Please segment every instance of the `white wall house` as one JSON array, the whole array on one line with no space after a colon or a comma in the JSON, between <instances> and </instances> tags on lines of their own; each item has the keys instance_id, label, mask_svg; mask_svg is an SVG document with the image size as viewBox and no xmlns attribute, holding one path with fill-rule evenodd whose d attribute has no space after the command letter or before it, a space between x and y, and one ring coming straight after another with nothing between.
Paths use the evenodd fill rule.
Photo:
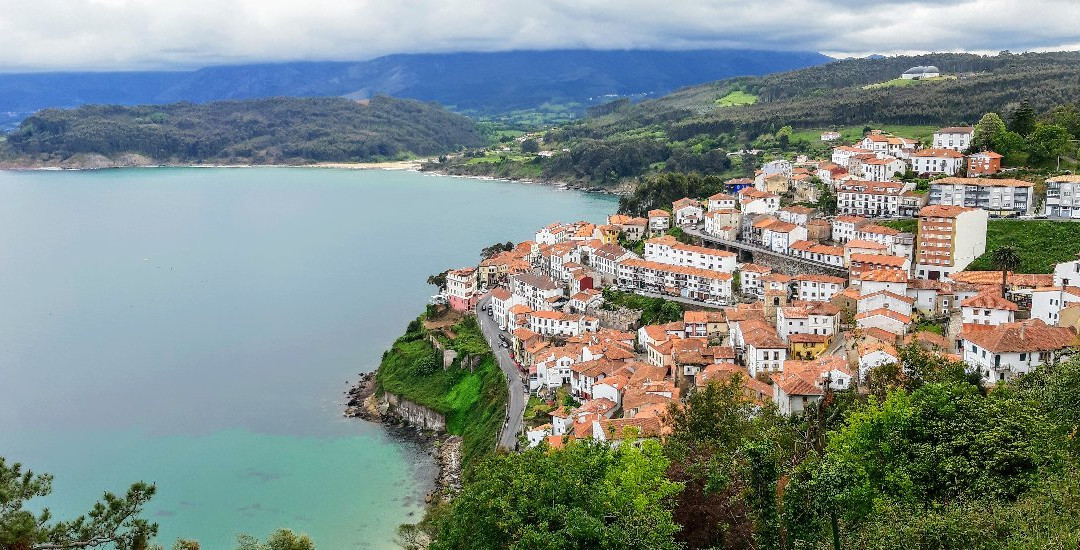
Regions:
<instances>
[{"instance_id":1,"label":"white wall house","mask_svg":"<svg viewBox=\"0 0 1080 550\"><path fill-rule=\"evenodd\" d=\"M718 193L708 197L708 211L711 212L719 210L735 209L737 204L737 200L735 196L724 193Z\"/></svg>"},{"instance_id":2,"label":"white wall house","mask_svg":"<svg viewBox=\"0 0 1080 550\"><path fill-rule=\"evenodd\" d=\"M695 225L702 221L704 212L700 202L689 198L684 198L674 202L672 211L674 216L676 225Z\"/></svg>"},{"instance_id":3,"label":"white wall house","mask_svg":"<svg viewBox=\"0 0 1080 550\"><path fill-rule=\"evenodd\" d=\"M972 371L979 372L985 383L992 384L1008 380L1051 362L1067 353L1078 343L1076 333L1070 328L1049 326L1039 319L1032 319L1027 321L1003 324L988 330L963 331L960 336L964 361Z\"/></svg>"},{"instance_id":4,"label":"white wall house","mask_svg":"<svg viewBox=\"0 0 1080 550\"><path fill-rule=\"evenodd\" d=\"M823 275L799 274L793 278L796 299L804 301L828 301L844 289L846 281L845 279L838 277Z\"/></svg>"},{"instance_id":5,"label":"white wall house","mask_svg":"<svg viewBox=\"0 0 1080 550\"><path fill-rule=\"evenodd\" d=\"M959 152L963 152L970 148L974 132L974 127L949 127L940 129L933 134L933 148L948 149Z\"/></svg>"},{"instance_id":6,"label":"white wall house","mask_svg":"<svg viewBox=\"0 0 1080 550\"><path fill-rule=\"evenodd\" d=\"M990 293L984 293L961 302L962 323L966 325L970 324L995 326L1015 321L1015 313L1019 309L1016 304L998 295Z\"/></svg>"},{"instance_id":7,"label":"white wall house","mask_svg":"<svg viewBox=\"0 0 1080 550\"><path fill-rule=\"evenodd\" d=\"M897 173L903 174L907 170L907 165L903 160L890 156L886 156L883 158L866 159L862 165L863 168L862 177L867 180L872 181L892 181Z\"/></svg>"},{"instance_id":8,"label":"white wall house","mask_svg":"<svg viewBox=\"0 0 1080 550\"><path fill-rule=\"evenodd\" d=\"M964 155L954 150L942 148L933 148L916 151L910 157L912 171L916 174L942 175L953 176L963 173L964 161Z\"/></svg>"},{"instance_id":9,"label":"white wall house","mask_svg":"<svg viewBox=\"0 0 1080 550\"><path fill-rule=\"evenodd\" d=\"M741 209L744 215L749 214L770 214L776 212L780 207L780 197L772 193L761 191L751 187L740 190L739 194Z\"/></svg>"},{"instance_id":10,"label":"white wall house","mask_svg":"<svg viewBox=\"0 0 1080 550\"><path fill-rule=\"evenodd\" d=\"M1059 325L1061 310L1071 304L1080 302L1080 287L1066 286L1056 286L1036 289L1032 292L1031 319L1039 319L1049 325Z\"/></svg>"}]
</instances>

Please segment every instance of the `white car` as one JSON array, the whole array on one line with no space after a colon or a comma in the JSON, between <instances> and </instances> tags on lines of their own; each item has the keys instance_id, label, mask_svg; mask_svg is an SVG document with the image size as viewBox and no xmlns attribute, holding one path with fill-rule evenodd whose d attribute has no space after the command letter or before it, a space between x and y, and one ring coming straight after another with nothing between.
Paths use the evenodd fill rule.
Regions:
<instances>
[{"instance_id":1,"label":"white car","mask_svg":"<svg viewBox=\"0 0 1080 550\"><path fill-rule=\"evenodd\" d=\"M500 324L498 328L499 328L500 331L505 331L507 327L506 326L505 324Z\"/></svg>"}]
</instances>

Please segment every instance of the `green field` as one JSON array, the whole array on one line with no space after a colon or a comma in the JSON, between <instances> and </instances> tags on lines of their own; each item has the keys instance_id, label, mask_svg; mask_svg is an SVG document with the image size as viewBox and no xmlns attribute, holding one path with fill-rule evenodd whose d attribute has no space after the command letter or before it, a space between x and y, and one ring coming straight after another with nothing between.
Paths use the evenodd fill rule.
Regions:
<instances>
[{"instance_id":1,"label":"green field","mask_svg":"<svg viewBox=\"0 0 1080 550\"><path fill-rule=\"evenodd\" d=\"M721 107L726 107L748 105L756 103L758 99L758 96L739 90L735 90L716 100L716 104Z\"/></svg>"},{"instance_id":2,"label":"green field","mask_svg":"<svg viewBox=\"0 0 1080 550\"><path fill-rule=\"evenodd\" d=\"M879 83L863 86L863 89L875 89L895 87L904 87L931 82L938 82L948 80L955 80L957 77L950 75L939 76L939 77L920 79L906 79L898 78Z\"/></svg>"},{"instance_id":3,"label":"green field","mask_svg":"<svg viewBox=\"0 0 1080 550\"><path fill-rule=\"evenodd\" d=\"M992 252L999 247L1009 245L1017 249L1023 262L1017 271L1023 273L1052 273L1055 264L1075 259L1080 251L1080 224L1056 221L992 219L988 222L987 235L987 252L975 260L967 269L977 271L995 270L992 264ZM903 231L914 232L916 228L916 219L886 221L881 224Z\"/></svg>"},{"instance_id":4,"label":"green field","mask_svg":"<svg viewBox=\"0 0 1080 550\"><path fill-rule=\"evenodd\" d=\"M467 469L486 453L493 452L503 418L508 394L505 379L473 319L454 325L455 338L449 345L462 351L483 349L483 360L471 371L459 367L457 363L446 369L441 369L441 361L431 368L435 350L426 338L426 332L414 322L406 333L385 353L376 376L380 391L392 393L442 413L446 419L448 433L463 436L463 462Z\"/></svg>"},{"instance_id":5,"label":"green field","mask_svg":"<svg viewBox=\"0 0 1080 550\"><path fill-rule=\"evenodd\" d=\"M827 131L839 131L842 135L840 142L851 143L862 139L864 129L868 126L874 129L879 129L889 134L901 137L912 138L928 144L932 139L933 132L941 128L936 125L877 125L870 123L864 125L843 127L838 129L821 128L798 130L792 133L791 142L804 141L813 143L820 142L820 133Z\"/></svg>"}]
</instances>

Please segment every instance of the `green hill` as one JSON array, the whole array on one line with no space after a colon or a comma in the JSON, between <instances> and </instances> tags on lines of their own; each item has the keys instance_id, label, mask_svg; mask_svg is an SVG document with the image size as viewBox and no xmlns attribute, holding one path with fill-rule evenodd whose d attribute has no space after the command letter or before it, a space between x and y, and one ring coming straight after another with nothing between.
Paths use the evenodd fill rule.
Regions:
<instances>
[{"instance_id":1,"label":"green hill","mask_svg":"<svg viewBox=\"0 0 1080 550\"><path fill-rule=\"evenodd\" d=\"M29 164L59 163L88 156L101 156L113 160L135 155L156 163L255 163L260 164L368 161L404 158L416 155L431 155L479 145L484 141L475 124L467 118L450 112L435 104L379 96L365 102L339 98L281 98L125 107L94 105L71 109L45 109L26 119L7 139L8 153Z\"/></svg>"},{"instance_id":2,"label":"green hill","mask_svg":"<svg viewBox=\"0 0 1080 550\"><path fill-rule=\"evenodd\" d=\"M448 170L475 174L488 170L506 176L539 174L543 179L612 186L634 182L638 177L667 172L697 172L726 178L752 174L754 167L728 152L754 148L763 152L765 159L800 154L823 156L829 146L817 138L823 129L841 130L848 141L860 136L866 126L895 130L904 135L925 140L938 127L976 123L986 112L1010 113L1025 100L1038 115L1061 105L1071 117L1080 93L1080 51L994 55L948 54L845 60L798 70L757 77L738 77L687 88L657 99L631 104L624 100L590 110L590 116L544 132L544 147L550 151L544 159L500 154L499 162L475 166L449 166ZM888 85L911 66L936 65L949 77L907 85ZM1063 124L1074 139L1080 138L1080 119Z\"/></svg>"}]
</instances>

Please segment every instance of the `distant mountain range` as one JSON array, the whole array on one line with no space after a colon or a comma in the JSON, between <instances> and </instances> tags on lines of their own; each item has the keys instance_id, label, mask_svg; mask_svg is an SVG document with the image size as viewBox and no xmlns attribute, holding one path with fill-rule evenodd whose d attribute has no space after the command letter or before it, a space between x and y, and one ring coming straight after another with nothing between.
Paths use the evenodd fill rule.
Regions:
<instances>
[{"instance_id":1,"label":"distant mountain range","mask_svg":"<svg viewBox=\"0 0 1080 550\"><path fill-rule=\"evenodd\" d=\"M741 75L759 75L823 64L833 59L818 53L720 49L685 51L628 50L611 51L573 50L391 55L361 62L307 62L221 66L189 71L0 74L0 128L11 128L31 113L47 107L75 107L88 104L131 105L188 101L197 103L227 99L244 99L286 96L301 97L338 96L361 99L380 94L436 102L460 113L483 117L500 117L516 111L541 111L568 116L582 113L587 107L619 97L647 98L663 95L681 87Z\"/></svg>"}]
</instances>

